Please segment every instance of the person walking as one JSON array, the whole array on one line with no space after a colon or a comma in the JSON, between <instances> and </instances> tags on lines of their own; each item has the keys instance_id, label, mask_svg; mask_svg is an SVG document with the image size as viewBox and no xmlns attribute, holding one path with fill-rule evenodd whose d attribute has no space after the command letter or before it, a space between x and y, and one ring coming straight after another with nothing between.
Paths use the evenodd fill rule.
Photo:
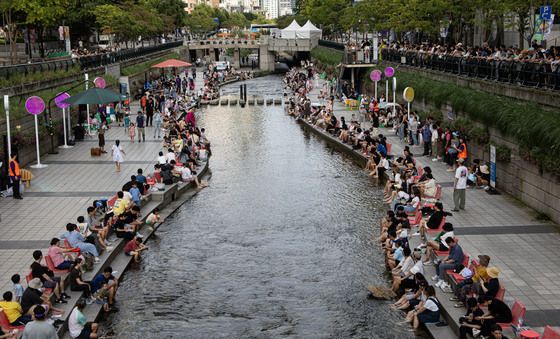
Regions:
<instances>
[{"instance_id":1,"label":"person walking","mask_svg":"<svg viewBox=\"0 0 560 339\"><path fill-rule=\"evenodd\" d=\"M105 133L107 129L107 125L106 121L104 122L102 122L98 130L98 143L101 153L108 153L104 150L105 144Z\"/></svg>"},{"instance_id":2,"label":"person walking","mask_svg":"<svg viewBox=\"0 0 560 339\"><path fill-rule=\"evenodd\" d=\"M422 135L423 142L424 148L423 156L430 156L432 152L432 134L431 127L428 121L426 121L423 126L421 131Z\"/></svg>"},{"instance_id":3,"label":"person walking","mask_svg":"<svg viewBox=\"0 0 560 339\"><path fill-rule=\"evenodd\" d=\"M454 203L454 207L453 211L457 212L460 210L464 210L465 206L468 171L467 167L464 166L464 158L458 158L457 160L458 166L455 172L454 187L453 195Z\"/></svg>"},{"instance_id":4,"label":"person walking","mask_svg":"<svg viewBox=\"0 0 560 339\"><path fill-rule=\"evenodd\" d=\"M136 125L138 132L138 141L140 142L145 141L145 118L142 112L143 111L138 111L138 114L136 118Z\"/></svg>"},{"instance_id":5,"label":"person walking","mask_svg":"<svg viewBox=\"0 0 560 339\"><path fill-rule=\"evenodd\" d=\"M121 164L124 160L125 151L120 147L120 140L117 139L115 142L115 145L112 146L112 153L113 161L115 161L116 165L116 172L120 172L121 166Z\"/></svg>"},{"instance_id":6,"label":"person walking","mask_svg":"<svg viewBox=\"0 0 560 339\"><path fill-rule=\"evenodd\" d=\"M154 110L154 101L152 96L150 96L147 103L146 110L146 124L145 122L146 127L148 126L152 126L153 122Z\"/></svg>"},{"instance_id":7,"label":"person walking","mask_svg":"<svg viewBox=\"0 0 560 339\"><path fill-rule=\"evenodd\" d=\"M154 115L153 119L154 123L154 138L155 140L157 134L157 138L161 138L160 132L161 134L161 128L162 118L161 113L157 110Z\"/></svg>"},{"instance_id":8,"label":"person walking","mask_svg":"<svg viewBox=\"0 0 560 339\"><path fill-rule=\"evenodd\" d=\"M13 196L14 199L19 199L19 200L23 199L20 193L20 185L21 175L19 163L18 163L16 154L11 154L10 160L9 163L9 176L12 182Z\"/></svg>"}]
</instances>

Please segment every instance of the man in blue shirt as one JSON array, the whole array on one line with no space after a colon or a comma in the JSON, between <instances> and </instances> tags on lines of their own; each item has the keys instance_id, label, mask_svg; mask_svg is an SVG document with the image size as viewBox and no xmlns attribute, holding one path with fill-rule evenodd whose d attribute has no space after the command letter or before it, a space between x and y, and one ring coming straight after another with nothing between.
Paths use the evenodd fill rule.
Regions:
<instances>
[{"instance_id":1,"label":"man in blue shirt","mask_svg":"<svg viewBox=\"0 0 560 339\"><path fill-rule=\"evenodd\" d=\"M431 143L432 133L430 128L430 124L426 121L423 126L421 131L423 140L424 149L423 156L427 156L430 155L431 151Z\"/></svg>"},{"instance_id":2,"label":"man in blue shirt","mask_svg":"<svg viewBox=\"0 0 560 339\"><path fill-rule=\"evenodd\" d=\"M89 243L85 242L85 238L76 230L77 226L74 224L68 223L66 227L67 231L61 235L60 239L65 239L69 241L70 246L79 248L80 251L89 253L95 257L95 261L99 263L99 254L94 244Z\"/></svg>"},{"instance_id":3,"label":"man in blue shirt","mask_svg":"<svg viewBox=\"0 0 560 339\"><path fill-rule=\"evenodd\" d=\"M377 145L376 149L383 157L387 157L387 150L385 146L382 143L378 142Z\"/></svg>"},{"instance_id":4,"label":"man in blue shirt","mask_svg":"<svg viewBox=\"0 0 560 339\"><path fill-rule=\"evenodd\" d=\"M458 266L462 264L464 259L464 254L461 247L458 245L452 237L447 237L445 241L449 248L449 255L438 264L436 266L436 276L432 277L432 280L438 280L438 282L434 285L441 288L444 290L451 287L444 280L446 274L446 270L450 269L455 270Z\"/></svg>"}]
</instances>

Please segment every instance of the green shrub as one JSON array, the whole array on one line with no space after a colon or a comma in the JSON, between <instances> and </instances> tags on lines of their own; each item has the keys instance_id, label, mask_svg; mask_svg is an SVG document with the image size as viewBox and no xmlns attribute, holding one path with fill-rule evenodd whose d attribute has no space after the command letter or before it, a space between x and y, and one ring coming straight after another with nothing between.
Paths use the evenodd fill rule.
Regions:
<instances>
[{"instance_id":1,"label":"green shrub","mask_svg":"<svg viewBox=\"0 0 560 339\"><path fill-rule=\"evenodd\" d=\"M121 70L121 75L128 76L140 73L148 70L154 65L161 62L165 61L169 59L179 59L182 57L177 53L169 53L164 56L157 59L144 62L136 64L126 67Z\"/></svg>"},{"instance_id":2,"label":"green shrub","mask_svg":"<svg viewBox=\"0 0 560 339\"><path fill-rule=\"evenodd\" d=\"M415 100L425 100L438 108L447 103L451 104L455 112L462 112L467 114L468 118L494 128L504 135L513 138L525 152L525 157L533 159L545 171L560 175L560 158L556 156L560 150L560 112L548 110L534 103L526 102L458 86L450 83L432 80L417 74L397 70L399 81L399 91L409 86L414 88L416 96ZM452 125L461 129L457 119Z\"/></svg>"},{"instance_id":3,"label":"green shrub","mask_svg":"<svg viewBox=\"0 0 560 339\"><path fill-rule=\"evenodd\" d=\"M311 49L311 54L312 58L318 61L323 64L331 66L335 66L341 63L343 58L343 52L336 50L327 48L325 47L319 46Z\"/></svg>"}]
</instances>

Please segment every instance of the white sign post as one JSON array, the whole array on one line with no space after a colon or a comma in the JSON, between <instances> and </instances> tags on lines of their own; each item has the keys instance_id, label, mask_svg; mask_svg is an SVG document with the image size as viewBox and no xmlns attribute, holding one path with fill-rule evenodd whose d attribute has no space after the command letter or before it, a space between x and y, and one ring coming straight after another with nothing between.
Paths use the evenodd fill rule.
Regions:
<instances>
[{"instance_id":1,"label":"white sign post","mask_svg":"<svg viewBox=\"0 0 560 339\"><path fill-rule=\"evenodd\" d=\"M373 44L373 59L374 63L377 63L378 59L378 53L379 53L378 49L378 45L379 41L378 42L377 32L374 33Z\"/></svg>"},{"instance_id":2,"label":"white sign post","mask_svg":"<svg viewBox=\"0 0 560 339\"><path fill-rule=\"evenodd\" d=\"M7 135L8 158L11 157L11 136L10 125L9 106L9 97L8 95L4 95L4 105L6 117Z\"/></svg>"},{"instance_id":3,"label":"white sign post","mask_svg":"<svg viewBox=\"0 0 560 339\"><path fill-rule=\"evenodd\" d=\"M62 109L63 130L64 138L64 145L59 146L59 148L63 148L65 149L74 147L67 144L67 133L66 112L66 108L70 107L71 106L63 101L71 97L70 96L69 94L65 92L62 93L60 93L54 98L55 103L58 107ZM70 115L70 110L69 113Z\"/></svg>"},{"instance_id":4,"label":"white sign post","mask_svg":"<svg viewBox=\"0 0 560 339\"><path fill-rule=\"evenodd\" d=\"M490 145L490 186L494 189L496 185L496 148L494 145Z\"/></svg>"},{"instance_id":5,"label":"white sign post","mask_svg":"<svg viewBox=\"0 0 560 339\"><path fill-rule=\"evenodd\" d=\"M396 117L396 95L397 85L397 81L396 77L393 77L393 97L394 111L393 111Z\"/></svg>"},{"instance_id":6,"label":"white sign post","mask_svg":"<svg viewBox=\"0 0 560 339\"><path fill-rule=\"evenodd\" d=\"M87 121L88 135L91 135L90 122L90 113L89 104L86 105L87 117ZM88 73L85 73L85 86L86 92L88 89L88 85L89 77Z\"/></svg>"}]
</instances>

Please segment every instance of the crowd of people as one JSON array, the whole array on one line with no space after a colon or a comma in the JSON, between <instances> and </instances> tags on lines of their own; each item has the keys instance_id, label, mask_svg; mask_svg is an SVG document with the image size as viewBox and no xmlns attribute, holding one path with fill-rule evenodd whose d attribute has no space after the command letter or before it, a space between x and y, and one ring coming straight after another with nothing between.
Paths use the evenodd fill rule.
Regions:
<instances>
[{"instance_id":1,"label":"crowd of people","mask_svg":"<svg viewBox=\"0 0 560 339\"><path fill-rule=\"evenodd\" d=\"M506 47L505 45L497 46L492 46L485 41L481 46L466 46L460 42L454 45L439 44L415 44L394 42L386 47L387 49L402 52L411 52L416 53L421 56L424 55L447 56L470 58L476 58L488 60L510 60L526 62L543 62L553 64L555 69L560 61L560 47L554 46L546 48L534 42L529 49L523 49L513 46Z\"/></svg>"},{"instance_id":2,"label":"crowd of people","mask_svg":"<svg viewBox=\"0 0 560 339\"><path fill-rule=\"evenodd\" d=\"M466 308L464 316L459 319L461 339L467 338L467 334L489 338L504 338L500 324L512 322L512 310L503 300L502 288L499 279L500 268L490 265L490 256L483 254L469 261L454 233L454 225L445 219L453 214L445 210L440 188L430 166L421 167L412 152L419 146L423 156L429 157L433 162L444 161L448 164L448 170L454 172L454 204L453 213L464 212L467 186L486 188L489 180L488 165L475 158L467 169L466 165L470 160L465 136L446 128L442 129L441 124L429 117L422 119L414 112L408 115L399 107L384 110L379 107L386 99L361 96L358 114L352 114L349 122L344 116L336 117L334 107L336 101L344 102L344 96L336 96L327 83L320 89L318 97L319 103L312 103L310 93L316 84L316 72L312 64L304 63L301 68L294 68L287 73L284 82L290 96L287 112L332 136L367 157L366 170L370 175L384 183L384 199L388 206L387 214L380 222L380 235L377 240L381 244L387 268L392 279L391 290L396 294L396 301L391 305L391 309L404 311L405 319L402 324L410 324L413 332L422 324L441 323L441 294L435 292L449 293L448 297L457 308ZM407 144L401 154L391 155L387 138L381 133L380 126L391 126L402 142ZM435 266L435 275L431 277L426 276L427 266Z\"/></svg>"},{"instance_id":3,"label":"crowd of people","mask_svg":"<svg viewBox=\"0 0 560 339\"><path fill-rule=\"evenodd\" d=\"M122 253L138 263L148 247L143 242L143 235L139 232L145 227L155 230L164 220L157 208L153 210L144 218L142 214L144 203L151 192L165 190L167 186L175 183L192 184L199 190L208 184L204 181L199 181L197 175L210 155L210 143L205 134L205 129L197 126L195 113L196 103L194 86L184 90L182 83L174 76L153 83L152 91L155 95L147 93L140 102L140 109L135 120L138 131L155 123L156 129L161 129L162 146L166 153L160 152L155 161L153 172L145 175L143 169L138 169L113 198L94 200L76 220L66 224L64 234L51 239L47 254L40 250L34 250L30 271L25 273L26 288L22 282L21 274L14 274L11 278L13 285L12 291L5 291L0 302L0 310L7 320L7 324L0 324L0 338L22 338L45 339L58 338L56 329L64 323L64 309L60 306L67 303L71 297L66 291L79 292L69 293L80 298L67 318L69 335L73 338L98 338L99 324L87 320L83 309L94 303L99 304L105 313L119 311L115 305L119 283L111 266L100 269L95 267L102 262L100 257L103 252L110 252L122 241ZM118 139L110 150L118 172L126 154ZM201 93L212 91L215 85L214 71L210 69L206 71L205 87ZM125 122L115 119L116 127L124 126L126 133L130 133L130 126L126 127ZM89 281L85 272L98 271ZM109 127L111 122L100 118L101 125ZM145 141L143 129L137 141ZM129 107L124 107L124 111L129 112Z\"/></svg>"}]
</instances>

